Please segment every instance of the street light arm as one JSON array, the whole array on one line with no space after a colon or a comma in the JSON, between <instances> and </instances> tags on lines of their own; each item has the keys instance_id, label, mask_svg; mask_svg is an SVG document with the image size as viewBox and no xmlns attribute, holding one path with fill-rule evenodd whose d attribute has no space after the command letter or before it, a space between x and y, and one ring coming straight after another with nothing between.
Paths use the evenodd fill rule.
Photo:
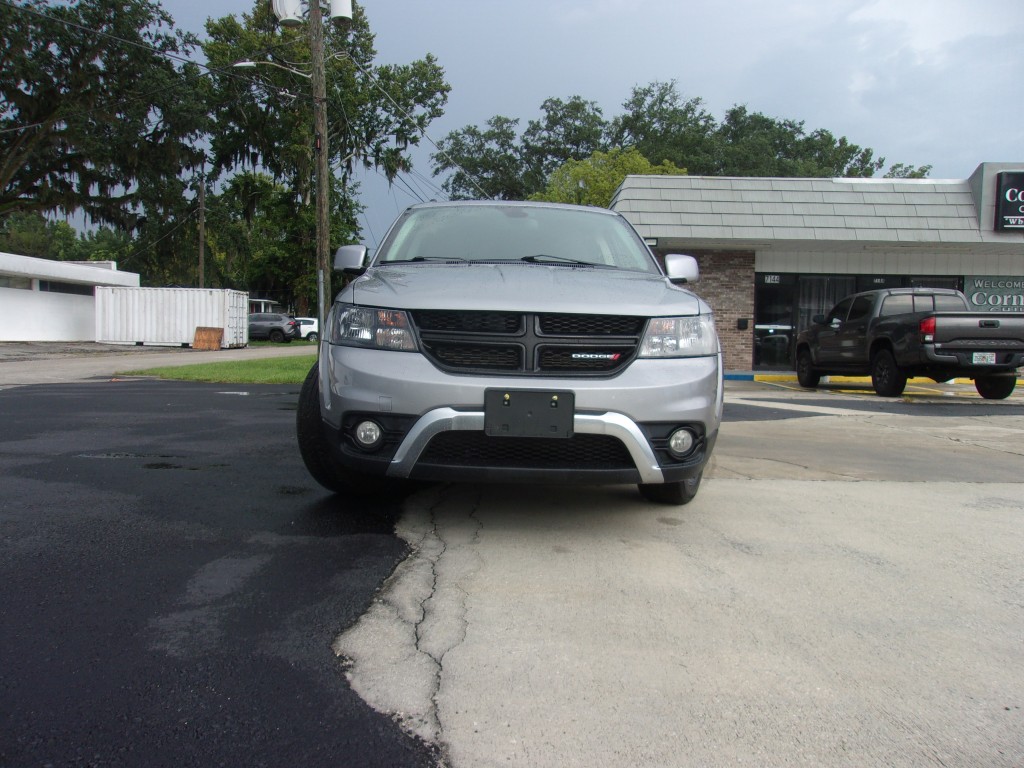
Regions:
<instances>
[{"instance_id":1,"label":"street light arm","mask_svg":"<svg viewBox=\"0 0 1024 768\"><path fill-rule=\"evenodd\" d=\"M260 65L272 66L307 79L312 79L312 74L306 73L277 63L277 62L261 60L260 61L245 60L234 62L231 67L241 69L253 69Z\"/></svg>"}]
</instances>

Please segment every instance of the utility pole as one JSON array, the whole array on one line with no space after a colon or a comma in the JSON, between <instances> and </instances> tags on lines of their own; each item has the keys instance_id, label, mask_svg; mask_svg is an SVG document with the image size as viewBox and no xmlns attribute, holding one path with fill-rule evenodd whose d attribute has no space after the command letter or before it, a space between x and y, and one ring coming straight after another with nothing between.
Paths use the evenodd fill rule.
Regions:
<instances>
[{"instance_id":1,"label":"utility pole","mask_svg":"<svg viewBox=\"0 0 1024 768\"><path fill-rule=\"evenodd\" d=\"M318 0L313 0L308 5L308 21L310 40L310 50L313 67L311 80L313 99L316 164L316 248L318 309L317 314L320 338L324 338L326 333L327 302L333 299L331 292L331 265L329 261L330 228L329 209L329 198L330 182L328 132L326 109L326 83L322 12Z\"/></svg>"},{"instance_id":2,"label":"utility pole","mask_svg":"<svg viewBox=\"0 0 1024 768\"><path fill-rule=\"evenodd\" d=\"M309 9L307 14L312 68L311 81L314 117L314 148L316 155L316 259L318 306L317 310L320 338L324 338L326 331L326 315L333 297L331 290L330 235L330 158L328 138L323 13L319 0L271 0L272 9L282 26L293 27L301 25L301 6ZM330 19L351 19L353 15L352 0L330 0Z\"/></svg>"},{"instance_id":3,"label":"utility pole","mask_svg":"<svg viewBox=\"0 0 1024 768\"><path fill-rule=\"evenodd\" d=\"M204 288L205 258L205 162L200 177L200 184L198 193L199 211L199 220L198 224L199 236L199 275L198 288Z\"/></svg>"}]
</instances>

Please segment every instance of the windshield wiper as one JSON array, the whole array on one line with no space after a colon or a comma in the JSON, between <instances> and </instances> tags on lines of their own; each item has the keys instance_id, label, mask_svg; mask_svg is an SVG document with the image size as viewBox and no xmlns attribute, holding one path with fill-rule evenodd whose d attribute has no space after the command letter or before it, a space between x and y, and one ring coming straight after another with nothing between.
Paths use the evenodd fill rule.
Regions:
<instances>
[{"instance_id":1,"label":"windshield wiper","mask_svg":"<svg viewBox=\"0 0 1024 768\"><path fill-rule=\"evenodd\" d=\"M418 256L410 259L402 259L383 261L379 265L401 264L412 263L430 262L447 263L466 263L468 260L458 257L432 256L428 257Z\"/></svg>"},{"instance_id":2,"label":"windshield wiper","mask_svg":"<svg viewBox=\"0 0 1024 768\"><path fill-rule=\"evenodd\" d=\"M581 266L601 268L607 268L607 265L578 260L566 257L544 254L539 254L521 257L520 261L531 263L545 264L546 263L563 263L575 266Z\"/></svg>"}]
</instances>

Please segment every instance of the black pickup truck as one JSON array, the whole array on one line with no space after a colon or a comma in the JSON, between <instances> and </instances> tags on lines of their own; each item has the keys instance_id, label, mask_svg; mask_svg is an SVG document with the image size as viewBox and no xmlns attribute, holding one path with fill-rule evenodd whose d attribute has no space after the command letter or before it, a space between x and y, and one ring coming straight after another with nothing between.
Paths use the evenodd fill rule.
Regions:
<instances>
[{"instance_id":1,"label":"black pickup truck","mask_svg":"<svg viewBox=\"0 0 1024 768\"><path fill-rule=\"evenodd\" d=\"M899 288L861 292L844 298L826 315L813 317L813 325L798 336L796 348L796 368L799 384L810 389L818 385L821 375L834 374L870 375L876 394L892 398L901 395L910 376L925 376L941 383L959 377L972 378L980 395L987 399L1006 399L1014 390L1018 368L1024 365L1024 313L970 312L964 294L951 289Z\"/></svg>"}]
</instances>

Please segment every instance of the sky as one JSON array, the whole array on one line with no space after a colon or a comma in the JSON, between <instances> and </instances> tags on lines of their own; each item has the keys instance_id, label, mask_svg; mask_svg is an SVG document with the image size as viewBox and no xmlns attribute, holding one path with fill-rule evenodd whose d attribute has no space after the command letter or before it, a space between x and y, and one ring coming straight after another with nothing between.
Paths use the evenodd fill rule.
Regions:
<instances>
[{"instance_id":1,"label":"sky","mask_svg":"<svg viewBox=\"0 0 1024 768\"><path fill-rule=\"evenodd\" d=\"M408 63L431 53L438 59L452 88L444 116L431 124L427 135L435 141L466 125L482 125L495 114L520 119L520 127L539 116L543 100L578 95L599 104L607 120L619 114L635 86L674 79L684 100L699 97L718 122L734 104L777 118L803 121L806 130L826 129L894 163L934 166L930 178L966 179L982 161L1024 161L1024 16L1015 0L601 0L365 0L362 4L376 38L377 63ZM391 188L375 174L362 180L364 240L372 247L398 212L421 198L441 197L438 178L431 179L428 141L415 155L417 176L409 180L417 196L401 185ZM203 36L205 19L250 12L253 0L159 0L179 27Z\"/></svg>"}]
</instances>

